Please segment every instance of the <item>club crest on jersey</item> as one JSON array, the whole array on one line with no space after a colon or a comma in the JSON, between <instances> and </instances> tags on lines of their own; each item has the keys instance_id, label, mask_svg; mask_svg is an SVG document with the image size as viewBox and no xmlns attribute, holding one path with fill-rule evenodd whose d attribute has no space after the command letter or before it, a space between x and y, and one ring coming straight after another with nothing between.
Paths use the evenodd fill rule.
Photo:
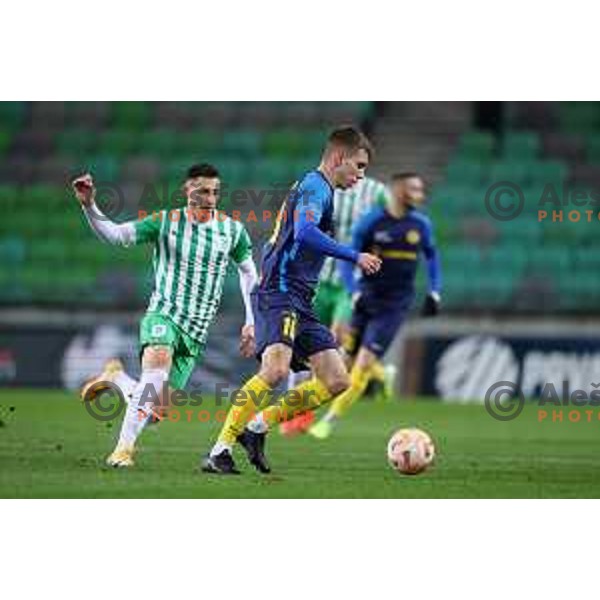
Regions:
<instances>
[{"instance_id":1,"label":"club crest on jersey","mask_svg":"<svg viewBox=\"0 0 600 600\"><path fill-rule=\"evenodd\" d=\"M417 245L420 241L421 240L421 236L418 230L412 229L407 232L406 236L406 240L409 244L413 245Z\"/></svg>"}]
</instances>

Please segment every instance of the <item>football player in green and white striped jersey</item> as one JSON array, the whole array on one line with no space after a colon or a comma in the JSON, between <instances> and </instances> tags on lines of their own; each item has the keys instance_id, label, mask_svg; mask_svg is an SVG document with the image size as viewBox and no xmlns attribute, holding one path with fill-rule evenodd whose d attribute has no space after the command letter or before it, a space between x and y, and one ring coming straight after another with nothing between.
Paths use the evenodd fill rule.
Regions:
<instances>
[{"instance_id":1,"label":"football player in green and white striped jersey","mask_svg":"<svg viewBox=\"0 0 600 600\"><path fill-rule=\"evenodd\" d=\"M127 247L135 244L150 243L154 245L154 290L140 328L140 345L142 352L142 372L139 382L126 375L118 361L111 361L103 373L89 382L82 391L83 399L89 402L107 381L120 387L125 397L130 397L116 449L107 459L109 466L132 466L135 442L145 425L151 420L155 406L147 397L158 400L165 383L175 390L185 386L197 362L201 360L207 339L209 327L215 316L220 303L228 264L232 260L237 264L246 314L245 324L241 332L240 350L247 358L254 354L254 325L250 294L257 281L257 272L252 257L251 241L243 224L216 210L220 189L219 173L212 165L202 164L189 168L184 187L188 208L161 212L138 221L116 224L103 215L94 202L95 190L92 178L89 174L74 180L73 187L91 227L103 241Z\"/></svg>"}]
</instances>

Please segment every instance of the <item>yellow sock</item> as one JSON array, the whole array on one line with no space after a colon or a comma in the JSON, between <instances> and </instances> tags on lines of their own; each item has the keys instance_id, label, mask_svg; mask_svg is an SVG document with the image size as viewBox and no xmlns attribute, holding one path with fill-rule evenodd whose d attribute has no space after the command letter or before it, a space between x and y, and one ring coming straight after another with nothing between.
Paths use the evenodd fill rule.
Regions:
<instances>
[{"instance_id":1,"label":"yellow sock","mask_svg":"<svg viewBox=\"0 0 600 600\"><path fill-rule=\"evenodd\" d=\"M372 365L370 373L371 378L377 381L381 382L385 382L385 368L383 364L378 360Z\"/></svg>"},{"instance_id":2,"label":"yellow sock","mask_svg":"<svg viewBox=\"0 0 600 600\"><path fill-rule=\"evenodd\" d=\"M370 369L362 369L356 366L352 370L350 375L351 385L346 391L336 397L328 413L337 418L341 418L361 396L367 388L371 375Z\"/></svg>"},{"instance_id":3,"label":"yellow sock","mask_svg":"<svg viewBox=\"0 0 600 600\"><path fill-rule=\"evenodd\" d=\"M271 399L272 388L262 379L257 375L249 380L239 391L237 395L239 406L232 405L219 435L218 441L229 446L234 445L238 436L244 429L246 425L262 407L267 405Z\"/></svg>"},{"instance_id":4,"label":"yellow sock","mask_svg":"<svg viewBox=\"0 0 600 600\"><path fill-rule=\"evenodd\" d=\"M332 397L328 390L322 382L315 378L313 378L290 390L280 398L276 405L271 406L262 411L262 416L265 424L271 426L279 422L287 421L304 412L318 407L332 399Z\"/></svg>"}]
</instances>

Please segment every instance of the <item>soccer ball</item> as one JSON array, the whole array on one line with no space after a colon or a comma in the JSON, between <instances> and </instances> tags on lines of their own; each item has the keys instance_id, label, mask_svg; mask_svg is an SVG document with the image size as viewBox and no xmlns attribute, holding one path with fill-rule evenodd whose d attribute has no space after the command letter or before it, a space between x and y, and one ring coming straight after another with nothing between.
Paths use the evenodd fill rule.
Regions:
<instances>
[{"instance_id":1,"label":"soccer ball","mask_svg":"<svg viewBox=\"0 0 600 600\"><path fill-rule=\"evenodd\" d=\"M415 475L422 472L430 466L435 456L435 448L431 437L425 432L418 429L401 429L395 433L389 440L387 448L387 454L389 463L392 468L401 473L407 475Z\"/></svg>"}]
</instances>

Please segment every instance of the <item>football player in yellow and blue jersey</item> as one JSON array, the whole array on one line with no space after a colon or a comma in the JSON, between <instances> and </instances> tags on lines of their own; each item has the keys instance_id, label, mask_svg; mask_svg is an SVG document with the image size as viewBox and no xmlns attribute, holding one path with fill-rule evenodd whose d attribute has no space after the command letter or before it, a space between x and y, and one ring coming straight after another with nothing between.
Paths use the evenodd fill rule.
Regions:
<instances>
[{"instance_id":1,"label":"football player in yellow and blue jersey","mask_svg":"<svg viewBox=\"0 0 600 600\"><path fill-rule=\"evenodd\" d=\"M302 401L302 409L310 410L328 402L348 388L350 381L344 360L328 327L319 322L314 310L313 301L324 259L328 256L351 263L367 274L375 273L381 267L381 259L372 254L359 251L334 239L333 214L334 210L333 197L335 188L349 189L363 179L372 154L371 144L361 132L352 127L344 127L336 130L329 136L318 168L308 172L292 187L281 208L273 234L263 249L259 282L253 296L257 357L261 363L259 371L238 392L217 441L202 463L204 472L227 475L240 473L234 463L232 449L237 442L243 447L255 468L264 474L270 471L264 452L265 434L271 425L294 417L296 410L285 411L271 402L274 390L288 375L290 369L304 369L307 361L315 377L292 390ZM289 409L299 408L288 402ZM253 413L258 413L252 422Z\"/></svg>"}]
</instances>

